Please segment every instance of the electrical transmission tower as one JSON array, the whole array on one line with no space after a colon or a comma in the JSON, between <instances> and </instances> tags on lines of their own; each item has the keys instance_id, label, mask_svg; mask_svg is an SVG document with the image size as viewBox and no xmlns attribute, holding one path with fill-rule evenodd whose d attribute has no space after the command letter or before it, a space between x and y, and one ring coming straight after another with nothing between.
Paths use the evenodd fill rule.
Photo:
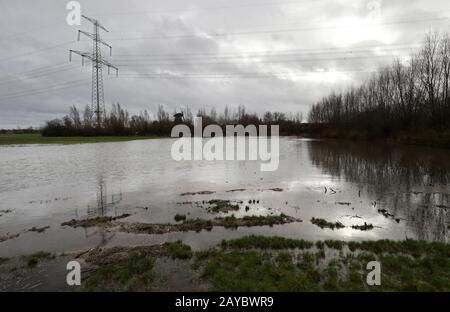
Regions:
<instances>
[{"instance_id":1,"label":"electrical transmission tower","mask_svg":"<svg viewBox=\"0 0 450 312\"><path fill-rule=\"evenodd\" d=\"M101 39L100 34L100 30L109 32L106 28L101 25L98 20L82 15L82 17L90 22L94 25L94 32L90 33L80 30L78 32L78 41L80 41L80 35L82 34L93 40L93 53L71 50L69 52L69 60L72 61L72 53L82 56L82 64L84 67L84 59L86 58L92 62L92 79L91 112L95 114L97 128L100 128L102 124L102 116L105 112L104 99L103 76L103 66L108 66L108 74L110 73L110 69L113 68L116 72L116 76L118 76L118 68L102 58L101 46L104 45L110 49L110 55L112 55L112 47Z\"/></svg>"}]
</instances>

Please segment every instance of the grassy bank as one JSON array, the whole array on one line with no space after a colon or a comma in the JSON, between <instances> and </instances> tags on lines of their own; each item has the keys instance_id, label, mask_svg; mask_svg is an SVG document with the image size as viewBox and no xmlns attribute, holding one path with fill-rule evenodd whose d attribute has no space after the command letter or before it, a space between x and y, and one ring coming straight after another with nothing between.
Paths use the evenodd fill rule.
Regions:
<instances>
[{"instance_id":1,"label":"grassy bank","mask_svg":"<svg viewBox=\"0 0 450 312\"><path fill-rule=\"evenodd\" d=\"M137 140L152 139L162 138L161 137L155 136L105 136L83 137L45 137L40 134L0 134L0 145L12 145L35 144L78 144L89 143L112 142L117 142Z\"/></svg>"},{"instance_id":2,"label":"grassy bank","mask_svg":"<svg viewBox=\"0 0 450 312\"><path fill-rule=\"evenodd\" d=\"M450 148L450 129L441 131L430 129L413 130L409 131L396 129L366 129L346 127L335 127L327 125L315 124L304 124L301 133L302 136L314 138L335 139L341 139L355 141L385 141L389 143L396 143L414 145L443 148Z\"/></svg>"},{"instance_id":3,"label":"grassy bank","mask_svg":"<svg viewBox=\"0 0 450 312\"><path fill-rule=\"evenodd\" d=\"M346 129L330 128L319 125L305 124L297 132L282 132L281 135L288 136L293 135L311 138L340 139L355 141L383 141L395 143L444 148L450 148L450 130L446 131L440 131L428 130L411 132L403 131L399 131L387 134L379 132L374 133L366 130ZM65 137L45 137L38 133L24 134L0 134L0 145L48 144L78 144L89 143L116 142L151 139L166 138L168 136L99 136L85 137L81 136Z\"/></svg>"},{"instance_id":4,"label":"grassy bank","mask_svg":"<svg viewBox=\"0 0 450 312\"><path fill-rule=\"evenodd\" d=\"M172 261L178 266L183 265L190 271L188 280L191 285L191 290L236 291L450 291L450 244L409 240L400 242L384 240L361 242L324 241L314 242L276 237L250 236L234 240L224 241L218 246L202 251L192 252L190 247L179 242L147 247L96 249L85 255L85 261L99 267L83 284L79 290L87 291L110 290L114 291L133 290L157 290L167 277L159 276L161 270L160 266ZM368 286L366 280L368 272L367 263L375 260L381 262L381 286Z\"/></svg>"}]
</instances>

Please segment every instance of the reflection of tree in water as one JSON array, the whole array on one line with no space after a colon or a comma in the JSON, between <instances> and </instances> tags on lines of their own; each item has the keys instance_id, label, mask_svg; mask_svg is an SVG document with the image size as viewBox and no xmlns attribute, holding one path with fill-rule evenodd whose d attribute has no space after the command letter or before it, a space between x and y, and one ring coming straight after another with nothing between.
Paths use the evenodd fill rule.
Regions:
<instances>
[{"instance_id":1,"label":"reflection of tree in water","mask_svg":"<svg viewBox=\"0 0 450 312\"><path fill-rule=\"evenodd\" d=\"M438 149L425 148L410 146L391 146L384 144L369 144L329 141L325 142L313 141L309 143L309 155L313 165L321 169L324 173L344 179L349 182L357 184L361 190L365 190L378 204L377 209L384 208L394 215L403 216L407 219L407 224L411 231L420 239L446 241L448 229L447 224L450 219L450 200L449 196L450 174L450 151Z\"/></svg>"}]
</instances>

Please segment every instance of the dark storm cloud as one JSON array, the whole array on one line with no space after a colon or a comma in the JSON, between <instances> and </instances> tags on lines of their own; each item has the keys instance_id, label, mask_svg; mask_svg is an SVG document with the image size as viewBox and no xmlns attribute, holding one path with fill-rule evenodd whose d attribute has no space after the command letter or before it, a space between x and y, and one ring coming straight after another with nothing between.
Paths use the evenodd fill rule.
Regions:
<instances>
[{"instance_id":1,"label":"dark storm cloud","mask_svg":"<svg viewBox=\"0 0 450 312\"><path fill-rule=\"evenodd\" d=\"M431 28L441 31L447 29L449 21L441 18L450 16L450 4L445 0L355 1L291 1L287 0L241 1L234 0L150 1L89 0L80 2L84 13L100 20L111 32L103 34L103 39L113 45L113 57L109 59L120 68L119 78L104 73L106 103L121 102L132 114L147 109L153 112L160 103L171 111L189 106L194 112L200 108L222 110L226 104L235 108L240 104L246 105L247 110L261 113L267 110L307 112L310 105L331 90L360 83L373 71L389 63L397 56L401 57L415 52L424 35ZM0 128L43 124L45 120L62 116L71 104L81 108L90 103L90 64L81 67L80 59L75 57L72 63L68 62L68 49L87 51L92 49L89 40L76 41L77 28L91 32L92 25L84 22L80 27L69 27L65 22L67 1L58 0L0 0L0 71Z\"/></svg>"}]
</instances>

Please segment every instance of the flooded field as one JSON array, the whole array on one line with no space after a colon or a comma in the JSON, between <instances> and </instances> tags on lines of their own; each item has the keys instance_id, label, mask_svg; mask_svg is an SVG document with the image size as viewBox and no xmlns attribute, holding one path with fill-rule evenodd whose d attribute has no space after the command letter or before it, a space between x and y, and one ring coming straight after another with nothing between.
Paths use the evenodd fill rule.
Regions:
<instances>
[{"instance_id":1,"label":"flooded field","mask_svg":"<svg viewBox=\"0 0 450 312\"><path fill-rule=\"evenodd\" d=\"M319 141L286 137L280 139L280 168L273 172L261 172L259 161L200 161L176 162L170 157L171 139L73 145L21 146L0 147L0 256L10 257L42 250L53 252L71 252L97 246L128 246L159 243L181 239L196 249L216 244L223 239L237 238L249 234L274 235L311 240L335 239L339 240L414 239L448 242L450 214L450 150L410 146L394 146L336 141ZM121 223L177 224L184 219L214 220L214 226L180 232L173 227L160 233L130 230L118 231L109 226L75 227L61 224L73 220L81 220L106 216L118 217ZM283 214L293 219L283 224L223 227L217 219L233 215L238 219L247 216L279 216Z\"/></svg>"}]
</instances>

